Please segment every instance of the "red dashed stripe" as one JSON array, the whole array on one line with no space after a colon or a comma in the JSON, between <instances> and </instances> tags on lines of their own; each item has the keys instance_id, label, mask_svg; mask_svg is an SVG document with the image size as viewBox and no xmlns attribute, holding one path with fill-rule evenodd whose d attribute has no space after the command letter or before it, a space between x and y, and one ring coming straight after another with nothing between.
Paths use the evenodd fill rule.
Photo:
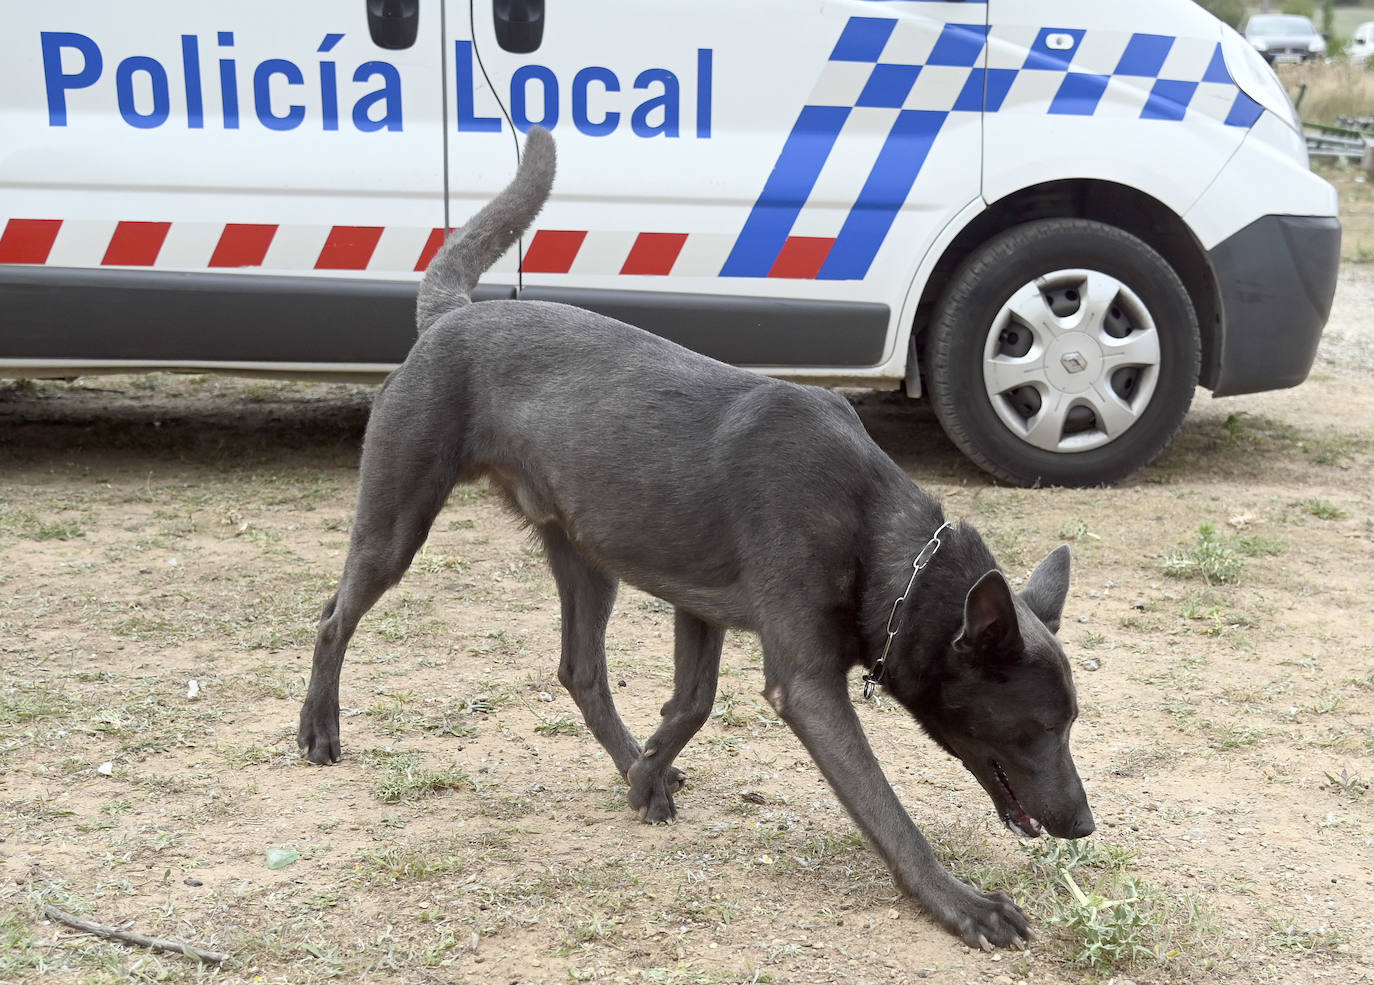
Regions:
<instances>
[{"instance_id":1,"label":"red dashed stripe","mask_svg":"<svg viewBox=\"0 0 1374 985\"><path fill-rule=\"evenodd\" d=\"M44 264L47 259L62 224L62 220L28 219L10 219L0 237L0 263Z\"/></svg>"},{"instance_id":2,"label":"red dashed stripe","mask_svg":"<svg viewBox=\"0 0 1374 985\"><path fill-rule=\"evenodd\" d=\"M101 262L102 265L135 266L153 266L172 223L167 222L122 221L117 225Z\"/></svg>"},{"instance_id":3,"label":"red dashed stripe","mask_svg":"<svg viewBox=\"0 0 1374 985\"><path fill-rule=\"evenodd\" d=\"M417 273L425 271L444 242L446 234L444 228L436 228L431 231L421 252L414 269Z\"/></svg>"},{"instance_id":4,"label":"red dashed stripe","mask_svg":"<svg viewBox=\"0 0 1374 985\"><path fill-rule=\"evenodd\" d=\"M315 264L315 269L365 270L384 230L384 227L333 226Z\"/></svg>"},{"instance_id":5,"label":"red dashed stripe","mask_svg":"<svg viewBox=\"0 0 1374 985\"><path fill-rule=\"evenodd\" d=\"M261 266L273 239L279 227L275 224L246 224L232 223L225 226L208 264L212 268Z\"/></svg>"},{"instance_id":6,"label":"red dashed stripe","mask_svg":"<svg viewBox=\"0 0 1374 985\"><path fill-rule=\"evenodd\" d=\"M225 269L267 267L291 270L312 262L295 251L318 234L318 227L295 227L272 223L224 223L207 254L203 225L169 241L171 222L119 221L105 243L90 238L105 224L95 221L65 225L63 219L0 218L0 264L46 264L57 251L62 262L79 266L97 262L109 266ZM569 274L577 264L579 273L602 275L669 276L677 269L684 276L713 276L712 259L723 237L704 234L693 242L694 253L684 262L690 234L667 232L641 232L631 237L623 232L540 229L527 239L522 270L536 274ZM336 225L329 228L322 246L313 257L313 269L358 271L409 262L408 251L415 250L414 272L424 272L443 245L445 229ZM771 277L815 278L835 240L829 238L789 236L770 272ZM384 234L389 235L386 248L378 252Z\"/></svg>"},{"instance_id":7,"label":"red dashed stripe","mask_svg":"<svg viewBox=\"0 0 1374 985\"><path fill-rule=\"evenodd\" d=\"M539 230L533 238L525 256L523 270L529 273L568 273L586 236L587 231Z\"/></svg>"},{"instance_id":8,"label":"red dashed stripe","mask_svg":"<svg viewBox=\"0 0 1374 985\"><path fill-rule=\"evenodd\" d=\"M835 241L834 238L788 236L768 275L773 278L816 279Z\"/></svg>"},{"instance_id":9,"label":"red dashed stripe","mask_svg":"<svg viewBox=\"0 0 1374 985\"><path fill-rule=\"evenodd\" d=\"M646 233L639 234L625 262L620 271L621 275L668 275L677 259L687 239L687 234L663 233Z\"/></svg>"}]
</instances>

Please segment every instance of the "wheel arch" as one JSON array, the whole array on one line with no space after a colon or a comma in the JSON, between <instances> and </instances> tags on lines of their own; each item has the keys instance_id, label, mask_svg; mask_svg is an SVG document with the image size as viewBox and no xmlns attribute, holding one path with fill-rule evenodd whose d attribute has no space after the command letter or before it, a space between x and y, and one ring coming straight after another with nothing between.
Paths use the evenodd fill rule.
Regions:
<instances>
[{"instance_id":1,"label":"wheel arch","mask_svg":"<svg viewBox=\"0 0 1374 985\"><path fill-rule=\"evenodd\" d=\"M999 233L1028 221L1052 218L1080 218L1102 222L1134 235L1157 251L1180 277L1192 301L1198 318L1201 347L1199 384L1210 389L1216 382L1224 327L1218 281L1205 250L1182 219L1173 210L1140 189L1091 178L1049 182L1023 188L998 200L972 219L947 246L924 285L916 311L911 340L918 366L923 365L922 352L925 335L949 280L967 257Z\"/></svg>"}]
</instances>

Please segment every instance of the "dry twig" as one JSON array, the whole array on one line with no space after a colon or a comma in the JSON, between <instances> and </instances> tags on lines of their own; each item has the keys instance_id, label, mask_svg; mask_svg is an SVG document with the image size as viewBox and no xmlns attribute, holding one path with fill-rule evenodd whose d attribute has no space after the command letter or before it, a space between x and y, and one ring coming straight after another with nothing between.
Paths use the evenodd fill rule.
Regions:
<instances>
[{"instance_id":1,"label":"dry twig","mask_svg":"<svg viewBox=\"0 0 1374 985\"><path fill-rule=\"evenodd\" d=\"M147 936L92 922L73 915L50 905L45 905L44 912L47 917L83 932L144 947L182 954L206 963L218 964L227 960L228 954L206 950L178 941Z\"/></svg>"}]
</instances>

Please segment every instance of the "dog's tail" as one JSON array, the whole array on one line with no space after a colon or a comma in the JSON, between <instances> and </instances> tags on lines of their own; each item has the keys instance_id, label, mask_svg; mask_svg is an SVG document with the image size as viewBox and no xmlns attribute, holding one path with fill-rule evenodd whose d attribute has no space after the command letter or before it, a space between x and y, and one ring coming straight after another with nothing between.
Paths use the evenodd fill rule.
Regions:
<instances>
[{"instance_id":1,"label":"dog's tail","mask_svg":"<svg viewBox=\"0 0 1374 985\"><path fill-rule=\"evenodd\" d=\"M555 169L556 157L553 137L545 128L535 127L529 130L520 164L511 183L462 227L456 235L450 236L427 267L418 292L416 317L418 330L422 333L447 311L468 304L480 276L518 240L541 210L550 193Z\"/></svg>"}]
</instances>

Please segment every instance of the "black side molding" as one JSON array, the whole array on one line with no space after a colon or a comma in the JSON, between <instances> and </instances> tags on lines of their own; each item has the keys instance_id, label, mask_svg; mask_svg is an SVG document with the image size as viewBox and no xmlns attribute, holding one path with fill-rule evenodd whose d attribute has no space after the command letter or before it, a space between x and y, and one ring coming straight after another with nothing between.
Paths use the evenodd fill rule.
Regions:
<instances>
[{"instance_id":1,"label":"black side molding","mask_svg":"<svg viewBox=\"0 0 1374 985\"><path fill-rule=\"evenodd\" d=\"M525 299L562 302L608 315L721 361L741 366L772 367L858 368L875 366L883 360L890 311L887 305L861 302L811 301L754 297L564 288L526 287L520 294Z\"/></svg>"},{"instance_id":2,"label":"black side molding","mask_svg":"<svg viewBox=\"0 0 1374 985\"><path fill-rule=\"evenodd\" d=\"M6 360L115 360L137 362L332 364L400 364L414 342L416 281L63 268L0 264L0 376ZM760 367L856 368L877 365L883 356L889 312L886 305L653 292L536 288L524 290L523 298L565 302L613 316L725 362ZM474 301L513 298L513 287L479 284Z\"/></svg>"}]
</instances>

